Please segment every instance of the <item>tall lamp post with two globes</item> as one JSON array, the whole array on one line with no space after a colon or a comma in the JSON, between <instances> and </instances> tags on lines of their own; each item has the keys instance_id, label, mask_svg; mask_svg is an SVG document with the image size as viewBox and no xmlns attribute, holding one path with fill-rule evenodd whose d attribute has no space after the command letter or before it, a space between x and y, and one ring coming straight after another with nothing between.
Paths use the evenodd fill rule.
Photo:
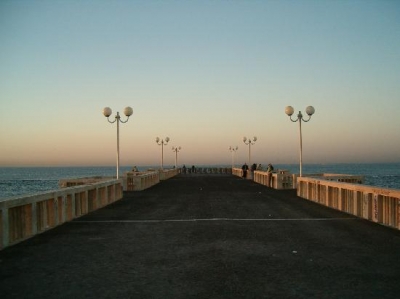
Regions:
<instances>
[{"instance_id":1,"label":"tall lamp post with two globes","mask_svg":"<svg viewBox=\"0 0 400 299\"><path fill-rule=\"evenodd\" d=\"M230 146L229 149L231 151L232 157L232 170L235 166L235 160L234 156L237 150L238 150L238 146L234 147Z\"/></svg>"},{"instance_id":2,"label":"tall lamp post with two globes","mask_svg":"<svg viewBox=\"0 0 400 299\"><path fill-rule=\"evenodd\" d=\"M109 117L110 117L112 113L112 109L108 107L103 108L103 115L108 118L107 119L109 123L117 123L117 170L116 168L117 179L119 179L119 166L120 162L119 153L119 123L126 123L129 119L129 118L133 113L133 109L129 106L124 109L124 113L127 118L124 122L121 118L119 114L119 112L117 112L114 120L110 121Z\"/></svg>"},{"instance_id":3,"label":"tall lamp post with two globes","mask_svg":"<svg viewBox=\"0 0 400 299\"><path fill-rule=\"evenodd\" d=\"M177 168L177 154L181 149L180 145L179 147L174 147L173 145L172 150L173 151L175 152L175 168Z\"/></svg>"},{"instance_id":4,"label":"tall lamp post with two globes","mask_svg":"<svg viewBox=\"0 0 400 299\"><path fill-rule=\"evenodd\" d=\"M299 122L299 130L300 150L300 177L302 177L302 132L301 125L302 121L304 122L308 122L311 118L311 117L315 112L315 110L313 106L308 106L306 109L306 114L308 115L308 119L304 119L302 114L300 110L297 116L297 119L292 119L292 116L294 112L294 108L292 106L288 106L285 108L285 112L289 117L292 122Z\"/></svg>"},{"instance_id":5,"label":"tall lamp post with two globes","mask_svg":"<svg viewBox=\"0 0 400 299\"><path fill-rule=\"evenodd\" d=\"M163 170L163 146L169 144L167 143L171 140L169 139L171 138L167 137L164 139L166 140L162 139L161 141L159 137L156 137L156 142L159 146L160 144L162 149L161 156L161 170Z\"/></svg>"},{"instance_id":6,"label":"tall lamp post with two globes","mask_svg":"<svg viewBox=\"0 0 400 299\"><path fill-rule=\"evenodd\" d=\"M243 137L243 142L247 145L249 146L248 160L249 166L250 168L251 162L251 145L254 145L257 140L257 138L255 135L252 140L250 139L245 138L247 137Z\"/></svg>"}]
</instances>

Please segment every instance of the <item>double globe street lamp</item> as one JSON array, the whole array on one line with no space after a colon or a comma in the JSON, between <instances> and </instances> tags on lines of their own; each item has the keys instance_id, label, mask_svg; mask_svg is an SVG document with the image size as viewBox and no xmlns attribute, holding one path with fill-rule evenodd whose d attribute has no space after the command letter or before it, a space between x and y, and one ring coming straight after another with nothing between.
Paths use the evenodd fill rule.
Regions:
<instances>
[{"instance_id":1,"label":"double globe street lamp","mask_svg":"<svg viewBox=\"0 0 400 299\"><path fill-rule=\"evenodd\" d=\"M177 168L177 154L181 149L180 145L179 147L174 147L173 145L172 150L173 151L175 152L175 168Z\"/></svg>"},{"instance_id":2,"label":"double globe street lamp","mask_svg":"<svg viewBox=\"0 0 400 299\"><path fill-rule=\"evenodd\" d=\"M161 141L159 137L156 137L156 142L159 146L160 144L162 149L161 154L161 170L163 170L163 149L164 145L167 145L170 140L170 138L168 137L165 138L165 141L163 138Z\"/></svg>"},{"instance_id":3,"label":"double globe street lamp","mask_svg":"<svg viewBox=\"0 0 400 299\"><path fill-rule=\"evenodd\" d=\"M251 145L254 145L257 140L257 138L255 135L252 140L245 137L243 137L243 142L247 145L249 146L248 160L248 164L250 168L251 162Z\"/></svg>"},{"instance_id":4,"label":"double globe street lamp","mask_svg":"<svg viewBox=\"0 0 400 299\"><path fill-rule=\"evenodd\" d=\"M236 151L238 150L238 146L234 147L230 146L229 149L230 150L232 155L231 154L232 158L232 168L236 167L235 166L235 160L234 156Z\"/></svg>"},{"instance_id":5,"label":"double globe street lamp","mask_svg":"<svg viewBox=\"0 0 400 299\"><path fill-rule=\"evenodd\" d=\"M311 118L311 117L315 112L315 110L313 106L308 106L306 109L306 113L308 116L308 120L304 119L302 114L300 110L297 116L297 119L292 119L292 116L294 112L294 108L291 106L287 106L285 109L285 113L289 116L291 121L294 122L299 122L299 129L300 149L300 178L302 175L302 132L301 125L302 121L304 122L308 122Z\"/></svg>"},{"instance_id":6,"label":"double globe street lamp","mask_svg":"<svg viewBox=\"0 0 400 299\"><path fill-rule=\"evenodd\" d=\"M133 109L129 106L124 109L124 113L127 118L125 121L121 120L121 118L119 114L119 112L117 112L114 120L112 121L110 121L109 117L110 117L112 113L112 109L108 107L103 108L103 115L108 118L107 119L109 123L113 123L117 122L117 170L116 168L117 179L119 179L119 166L120 162L119 155L119 123L126 123L129 119L129 118L133 113Z\"/></svg>"}]
</instances>

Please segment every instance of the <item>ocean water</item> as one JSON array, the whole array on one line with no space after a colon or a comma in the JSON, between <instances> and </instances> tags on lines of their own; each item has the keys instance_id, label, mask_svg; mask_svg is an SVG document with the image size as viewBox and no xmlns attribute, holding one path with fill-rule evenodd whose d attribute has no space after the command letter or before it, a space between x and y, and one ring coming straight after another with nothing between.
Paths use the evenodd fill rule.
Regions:
<instances>
[{"instance_id":1,"label":"ocean water","mask_svg":"<svg viewBox=\"0 0 400 299\"><path fill-rule=\"evenodd\" d=\"M0 167L0 199L22 195L37 193L59 189L58 185L59 179L78 178L101 176L116 176L116 167L110 167ZM127 171L131 170L131 167L120 167L120 175Z\"/></svg>"},{"instance_id":2,"label":"ocean water","mask_svg":"<svg viewBox=\"0 0 400 299\"><path fill-rule=\"evenodd\" d=\"M58 189L58 183L60 179L89 177L98 176L116 176L116 168L111 166L109 167L0 167L0 199L23 195L28 195ZM331 173L344 174L363 175L365 178L364 184L367 185L400 190L400 163L386 163L382 164L303 164L303 175L318 173ZM292 173L299 173L299 164L278 164L274 166L275 170L282 169L288 170ZM202 165L201 167L229 167L232 165ZM158 169L158 166L145 166L137 168L141 171L150 168ZM120 175L132 168L130 167L120 167Z\"/></svg>"}]
</instances>

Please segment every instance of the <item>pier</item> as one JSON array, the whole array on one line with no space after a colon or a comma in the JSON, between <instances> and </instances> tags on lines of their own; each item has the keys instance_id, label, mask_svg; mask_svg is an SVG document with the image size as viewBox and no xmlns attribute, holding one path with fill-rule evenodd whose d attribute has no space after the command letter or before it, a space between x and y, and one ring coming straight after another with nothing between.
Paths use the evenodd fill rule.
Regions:
<instances>
[{"instance_id":1,"label":"pier","mask_svg":"<svg viewBox=\"0 0 400 299\"><path fill-rule=\"evenodd\" d=\"M142 191L126 191L121 194L103 182L102 189L73 198L93 212L66 221L55 227L0 251L0 293L3 298L236 298L398 298L400 291L399 279L400 275L400 231L322 205L300 197L295 189L278 190L228 173L177 174ZM108 205L94 207L87 199L93 198L98 203L102 203L101 193L108 198ZM60 205L55 222L65 219Z\"/></svg>"}]
</instances>

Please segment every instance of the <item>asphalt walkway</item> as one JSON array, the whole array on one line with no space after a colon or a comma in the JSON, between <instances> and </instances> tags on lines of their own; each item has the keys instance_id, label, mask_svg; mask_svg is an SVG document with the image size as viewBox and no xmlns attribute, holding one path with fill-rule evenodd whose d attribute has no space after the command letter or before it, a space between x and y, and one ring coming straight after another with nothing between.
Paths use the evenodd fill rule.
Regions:
<instances>
[{"instance_id":1,"label":"asphalt walkway","mask_svg":"<svg viewBox=\"0 0 400 299\"><path fill-rule=\"evenodd\" d=\"M16 245L0 251L0 295L2 299L15 298L267 298L400 298L400 232L329 209L297 197L294 190L278 191L234 176L224 175L179 175L144 191L125 193L123 199L113 204Z\"/></svg>"}]
</instances>

